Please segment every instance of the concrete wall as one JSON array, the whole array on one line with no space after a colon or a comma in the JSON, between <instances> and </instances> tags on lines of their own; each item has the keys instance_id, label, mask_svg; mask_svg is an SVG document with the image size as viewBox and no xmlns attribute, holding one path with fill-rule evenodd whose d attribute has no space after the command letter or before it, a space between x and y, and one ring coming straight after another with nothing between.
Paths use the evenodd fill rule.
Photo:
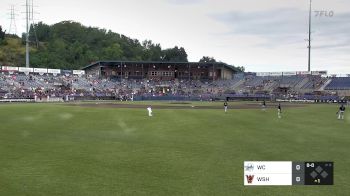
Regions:
<instances>
[{"instance_id":1,"label":"concrete wall","mask_svg":"<svg viewBox=\"0 0 350 196\"><path fill-rule=\"evenodd\" d=\"M93 66L85 70L87 75L100 76L100 66Z\"/></svg>"},{"instance_id":2,"label":"concrete wall","mask_svg":"<svg viewBox=\"0 0 350 196\"><path fill-rule=\"evenodd\" d=\"M233 74L234 74L232 70L226 68L222 68L221 71L221 79L229 80L233 79Z\"/></svg>"}]
</instances>

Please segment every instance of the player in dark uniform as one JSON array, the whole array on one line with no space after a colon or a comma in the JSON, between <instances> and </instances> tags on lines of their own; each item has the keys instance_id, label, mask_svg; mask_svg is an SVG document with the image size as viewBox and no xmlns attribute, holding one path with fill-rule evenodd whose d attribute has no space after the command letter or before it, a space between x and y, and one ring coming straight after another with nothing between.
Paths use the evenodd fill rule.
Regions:
<instances>
[{"instance_id":1,"label":"player in dark uniform","mask_svg":"<svg viewBox=\"0 0 350 196\"><path fill-rule=\"evenodd\" d=\"M278 109L278 118L279 118L283 117L281 115L282 112L281 105L279 102Z\"/></svg>"},{"instance_id":2,"label":"player in dark uniform","mask_svg":"<svg viewBox=\"0 0 350 196\"><path fill-rule=\"evenodd\" d=\"M263 111L267 110L266 109L266 104L265 100L263 101L261 106Z\"/></svg>"},{"instance_id":3,"label":"player in dark uniform","mask_svg":"<svg viewBox=\"0 0 350 196\"><path fill-rule=\"evenodd\" d=\"M226 114L228 108L228 104L226 100L224 103L224 110Z\"/></svg>"},{"instance_id":4,"label":"player in dark uniform","mask_svg":"<svg viewBox=\"0 0 350 196\"><path fill-rule=\"evenodd\" d=\"M346 109L344 105L341 105L337 114L338 114L338 118L339 120L342 119L343 121L344 117L345 109Z\"/></svg>"}]
</instances>

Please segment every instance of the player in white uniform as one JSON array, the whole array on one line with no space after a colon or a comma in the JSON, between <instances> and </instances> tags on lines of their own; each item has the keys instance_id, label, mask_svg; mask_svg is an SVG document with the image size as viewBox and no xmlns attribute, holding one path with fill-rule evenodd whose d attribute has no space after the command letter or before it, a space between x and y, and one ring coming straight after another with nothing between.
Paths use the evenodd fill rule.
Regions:
<instances>
[{"instance_id":1,"label":"player in white uniform","mask_svg":"<svg viewBox=\"0 0 350 196\"><path fill-rule=\"evenodd\" d=\"M147 107L148 112L148 116L151 117L152 117L152 109L150 105L149 107Z\"/></svg>"},{"instance_id":2,"label":"player in white uniform","mask_svg":"<svg viewBox=\"0 0 350 196\"><path fill-rule=\"evenodd\" d=\"M227 102L225 100L224 105L224 110L226 114L228 107L228 106Z\"/></svg>"}]
</instances>

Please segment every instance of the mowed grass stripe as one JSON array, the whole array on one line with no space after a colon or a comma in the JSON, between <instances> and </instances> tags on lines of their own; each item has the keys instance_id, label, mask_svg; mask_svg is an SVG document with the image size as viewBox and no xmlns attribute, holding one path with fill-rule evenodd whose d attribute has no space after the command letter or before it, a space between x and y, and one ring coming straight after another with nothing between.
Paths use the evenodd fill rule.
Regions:
<instances>
[{"instance_id":1,"label":"mowed grass stripe","mask_svg":"<svg viewBox=\"0 0 350 196\"><path fill-rule=\"evenodd\" d=\"M269 109L265 112L258 110L231 110L226 114L221 110L172 110L166 109L154 110L154 117L148 118L146 109L124 109L71 107L63 105L45 104L1 105L0 152L1 156L0 161L0 195L209 195L301 195L348 195L350 188L346 180L350 173L347 168L350 161L348 153L350 134L348 130L349 120L341 122L335 119L336 106L314 105L303 108L290 108L283 110L283 119L277 119L277 109ZM335 161L335 186L325 187L243 187L243 160L293 160L297 161L326 160Z\"/></svg>"}]
</instances>

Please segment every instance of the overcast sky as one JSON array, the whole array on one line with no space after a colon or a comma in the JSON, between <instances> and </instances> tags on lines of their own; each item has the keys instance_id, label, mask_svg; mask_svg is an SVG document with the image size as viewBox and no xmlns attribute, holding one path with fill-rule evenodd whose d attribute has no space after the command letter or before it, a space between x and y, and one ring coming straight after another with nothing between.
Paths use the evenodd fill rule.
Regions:
<instances>
[{"instance_id":1,"label":"overcast sky","mask_svg":"<svg viewBox=\"0 0 350 196\"><path fill-rule=\"evenodd\" d=\"M302 71L307 69L307 44L305 40L308 35L308 8L309 0L112 0L61 0L57 1L43 0L34 0L37 20L52 24L65 20L72 20L80 22L84 25L108 29L141 40L150 39L156 43L160 43L165 48L181 46L186 49L190 61L197 61L203 56L211 56L219 60L233 65L246 67L246 71ZM312 70L327 70L331 73L350 73L350 0L313 0L313 7ZM17 12L17 32L23 32L25 28L24 9L25 0L1 0L0 7L0 25L7 30L10 26L9 13L10 5L15 4ZM333 17L316 17L315 11L330 11L334 13Z\"/></svg>"}]
</instances>

